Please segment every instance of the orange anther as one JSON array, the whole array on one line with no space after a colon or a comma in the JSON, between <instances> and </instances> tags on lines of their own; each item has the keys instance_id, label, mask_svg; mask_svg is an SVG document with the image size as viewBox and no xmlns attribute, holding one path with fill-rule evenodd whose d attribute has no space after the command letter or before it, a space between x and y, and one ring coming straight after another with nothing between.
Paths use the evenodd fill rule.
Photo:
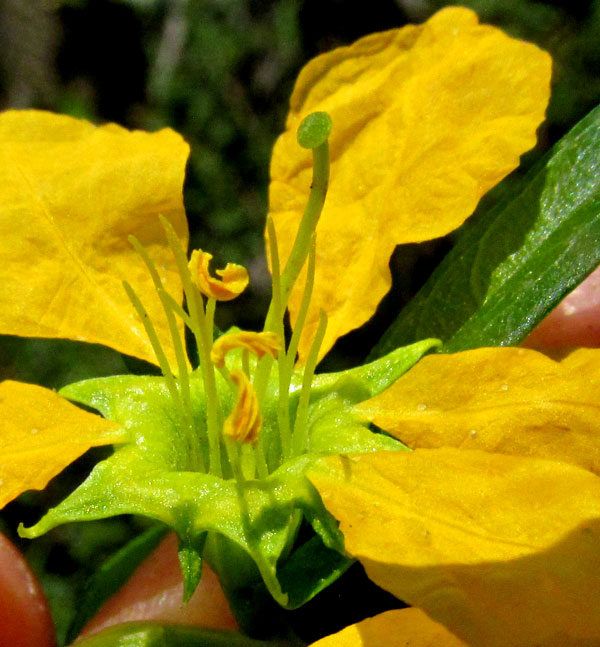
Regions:
<instances>
[{"instance_id":1,"label":"orange anther","mask_svg":"<svg viewBox=\"0 0 600 647\"><path fill-rule=\"evenodd\" d=\"M233 299L243 292L249 281L249 276L247 271L243 266L232 263L228 263L224 269L215 271L220 280L209 275L209 264L212 258L210 253L199 250L194 250L188 265L194 283L201 293L206 296L221 301L228 301Z\"/></svg>"},{"instance_id":2,"label":"orange anther","mask_svg":"<svg viewBox=\"0 0 600 647\"><path fill-rule=\"evenodd\" d=\"M281 339L275 333L269 332L258 332L241 331L234 333L226 334L217 339L214 343L211 352L211 360L215 366L220 367L224 366L226 354L232 350L241 349L252 353L260 359L266 354L268 354L275 358L282 345Z\"/></svg>"},{"instance_id":3,"label":"orange anther","mask_svg":"<svg viewBox=\"0 0 600 647\"><path fill-rule=\"evenodd\" d=\"M242 371L237 369L230 372L230 376L238 390L237 400L231 413L225 421L223 428L223 434L240 443L249 443L256 444L262 424L262 416L259 409L259 405L256 393L246 374Z\"/></svg>"}]
</instances>

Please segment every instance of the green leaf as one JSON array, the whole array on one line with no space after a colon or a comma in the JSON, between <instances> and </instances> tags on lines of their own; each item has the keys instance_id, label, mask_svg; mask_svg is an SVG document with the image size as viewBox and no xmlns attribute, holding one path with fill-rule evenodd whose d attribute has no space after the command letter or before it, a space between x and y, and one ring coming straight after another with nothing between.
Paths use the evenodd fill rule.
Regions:
<instances>
[{"instance_id":1,"label":"green leaf","mask_svg":"<svg viewBox=\"0 0 600 647\"><path fill-rule=\"evenodd\" d=\"M136 622L123 624L107 628L103 631L77 643L81 647L291 647L293 643L281 641L267 641L255 640L238 633L214 630L180 625L164 625L153 623Z\"/></svg>"},{"instance_id":2,"label":"green leaf","mask_svg":"<svg viewBox=\"0 0 600 647\"><path fill-rule=\"evenodd\" d=\"M314 536L293 552L278 573L282 587L288 594L290 600L288 608L293 609L300 607L339 578L355 561L328 547L324 544L320 537Z\"/></svg>"},{"instance_id":3,"label":"green leaf","mask_svg":"<svg viewBox=\"0 0 600 647\"><path fill-rule=\"evenodd\" d=\"M104 602L120 589L130 577L142 561L155 549L166 534L169 529L161 525L152 527L128 543L99 567L87 583L81 599L77 606L76 613L67 633L67 642L73 641Z\"/></svg>"},{"instance_id":4,"label":"green leaf","mask_svg":"<svg viewBox=\"0 0 600 647\"><path fill-rule=\"evenodd\" d=\"M525 178L520 193L511 200L500 205L466 229L458 242L410 304L404 309L373 350L372 357L378 357L397 347L425 337L437 337L443 340L442 352L452 352L478 347L516 344L523 340L533 327L593 270L600 264L600 176L599 170L600 142L600 106L578 123Z\"/></svg>"}]
</instances>

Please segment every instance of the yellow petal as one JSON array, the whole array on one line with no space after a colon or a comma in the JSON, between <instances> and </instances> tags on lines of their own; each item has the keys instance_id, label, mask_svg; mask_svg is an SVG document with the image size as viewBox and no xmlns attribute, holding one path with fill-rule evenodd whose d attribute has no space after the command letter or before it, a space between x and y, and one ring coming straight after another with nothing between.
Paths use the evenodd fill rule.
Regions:
<instances>
[{"instance_id":1,"label":"yellow petal","mask_svg":"<svg viewBox=\"0 0 600 647\"><path fill-rule=\"evenodd\" d=\"M329 190L317 232L317 267L313 298L299 354L305 358L318 322L318 313L322 307L330 320L322 351L329 349L337 338L368 320L390 286L389 259L396 244L432 239L454 230L473 212L480 198L519 164L519 155L534 146L536 129L542 120L549 96L550 57L533 45L512 39L494 27L478 25L475 13L457 7L442 10L421 26L411 26L367 36L348 47L336 49L313 60L301 71L292 96L286 130L275 145L271 166L270 209L276 228L283 267L288 256L307 198L311 180L311 155L296 144L296 129L310 111L327 111L334 121L330 143L332 164ZM302 298L299 287L293 293L290 308L294 322Z\"/></svg>"},{"instance_id":2,"label":"yellow petal","mask_svg":"<svg viewBox=\"0 0 600 647\"><path fill-rule=\"evenodd\" d=\"M0 385L0 441L2 449L2 462L0 466L0 508L25 491L31 489L43 489L50 480L91 447L127 441L127 433L115 423L84 411L68 402L52 391L39 386L4 380Z\"/></svg>"},{"instance_id":3,"label":"yellow petal","mask_svg":"<svg viewBox=\"0 0 600 647\"><path fill-rule=\"evenodd\" d=\"M241 349L250 352L260 359L266 354L268 354L275 359L277 353L282 347L282 343L280 338L277 334L270 332L239 331L235 333L225 334L218 338L213 345L211 352L211 361L218 367L224 366L225 362L225 357L230 350Z\"/></svg>"},{"instance_id":4,"label":"yellow petal","mask_svg":"<svg viewBox=\"0 0 600 647\"><path fill-rule=\"evenodd\" d=\"M74 118L36 111L10 111L0 115L0 327L1 333L37 337L58 337L103 344L156 364L156 359L140 321L122 286L124 278L132 285L148 311L169 358L176 366L166 320L145 266L128 241L128 235L135 235L148 251L173 298L181 298L180 280L157 215L162 214L171 221L183 244L187 247L187 227L182 201L182 185L188 147L178 134L166 129L156 133L131 132L114 125L98 127Z\"/></svg>"},{"instance_id":5,"label":"yellow petal","mask_svg":"<svg viewBox=\"0 0 600 647\"><path fill-rule=\"evenodd\" d=\"M308 474L330 512L340 521L348 552L359 559L373 581L409 604L417 606L472 647L589 647L600 644L600 477L570 464L450 448L409 452L383 452L323 460L319 469Z\"/></svg>"},{"instance_id":6,"label":"yellow petal","mask_svg":"<svg viewBox=\"0 0 600 647\"><path fill-rule=\"evenodd\" d=\"M230 376L238 390L237 400L231 413L225 421L223 428L224 435L240 443L256 443L262 424L262 418L256 393L246 374L240 370L231 370Z\"/></svg>"},{"instance_id":7,"label":"yellow petal","mask_svg":"<svg viewBox=\"0 0 600 647\"><path fill-rule=\"evenodd\" d=\"M392 610L367 619L348 627L333 635L323 638L310 646L313 647L468 647L444 627L430 619L420 610L414 607L398 610Z\"/></svg>"},{"instance_id":8,"label":"yellow petal","mask_svg":"<svg viewBox=\"0 0 600 647\"><path fill-rule=\"evenodd\" d=\"M243 266L231 263L227 263L226 267L221 270L216 270L216 274L220 276L220 280L213 278L209 272L209 263L213 257L210 253L199 250L193 250L189 264L189 267L193 282L204 296L221 301L228 301L235 298L244 291L249 281L249 276L247 271Z\"/></svg>"},{"instance_id":9,"label":"yellow petal","mask_svg":"<svg viewBox=\"0 0 600 647\"><path fill-rule=\"evenodd\" d=\"M382 394L355 407L357 411L413 448L422 447L427 448L449 446L566 461L600 473L600 350L591 350L582 355L571 356L569 362L558 363L535 351L513 348L489 348L468 351L451 355L428 355Z\"/></svg>"}]
</instances>

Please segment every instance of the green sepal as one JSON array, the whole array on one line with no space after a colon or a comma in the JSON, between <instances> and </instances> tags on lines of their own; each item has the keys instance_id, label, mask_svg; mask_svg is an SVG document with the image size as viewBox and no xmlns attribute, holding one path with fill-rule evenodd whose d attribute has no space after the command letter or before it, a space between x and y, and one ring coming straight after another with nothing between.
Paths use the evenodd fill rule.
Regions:
<instances>
[{"instance_id":1,"label":"green sepal","mask_svg":"<svg viewBox=\"0 0 600 647\"><path fill-rule=\"evenodd\" d=\"M33 527L19 530L22 537L34 538L63 523L104 518L121 514L140 514L159 520L175 529L179 536L189 537L189 541L200 541L200 536L208 531L225 536L249 554L255 562L270 593L283 607L287 606L288 600L277 579L277 561L288 546L295 510L300 510L327 545L343 552L343 542L336 523L324 507L318 494L303 474L314 457L303 456L289 462L262 481L249 481L242 485L207 474L190 472L174 472L158 469L142 457L135 446L126 446L96 466L84 483L60 504L51 510ZM249 583L235 582L241 587Z\"/></svg>"},{"instance_id":2,"label":"green sepal","mask_svg":"<svg viewBox=\"0 0 600 647\"><path fill-rule=\"evenodd\" d=\"M343 572L347 566L342 536L333 517L326 510L318 493L304 475L312 463L323 455L406 449L402 443L383 434L374 433L353 412L354 405L379 393L439 342L427 339L405 349L397 349L387 357L360 368L316 378L309 402L307 452L287 461L262 480L236 481L227 474L222 478L193 469L189 462L189 440L179 408L173 401L162 377L121 376L89 380L64 388L61 394L75 401L94 408L129 431L130 441L116 448L114 454L97 465L80 487L31 528L19 530L22 536L33 538L65 522L99 519L121 514L138 514L155 519L176 530L180 541L179 557L184 580L184 598L188 601L200 580L203 557L215 569L234 608L236 599L243 600L241 593L261 585L261 579L271 595L283 608L297 608ZM315 551L315 560L326 551L335 551L339 556L331 561L332 570L304 569L303 582L286 576L300 557L292 550L303 518L310 524L319 540L303 549ZM196 372L190 376L192 415L204 461L208 459L204 425L206 410L202 381ZM274 370L265 401L263 429L276 434L277 375ZM218 383L222 403L230 404L231 393L224 381ZM298 391L291 388L290 409L297 407ZM233 352L230 361L238 360Z\"/></svg>"},{"instance_id":3,"label":"green sepal","mask_svg":"<svg viewBox=\"0 0 600 647\"><path fill-rule=\"evenodd\" d=\"M355 404L374 397L385 390L414 365L429 351L442 345L441 341L436 338L427 338L412 344L393 349L386 355L368 363L351 369L334 373L320 374L315 376L311 390L311 402L335 392L339 393L346 392L344 398L347 402Z\"/></svg>"},{"instance_id":4,"label":"green sepal","mask_svg":"<svg viewBox=\"0 0 600 647\"><path fill-rule=\"evenodd\" d=\"M278 574L282 587L287 592L290 602L287 608L294 609L298 608L310 600L344 574L355 561L337 551L326 546L320 537L315 536L296 549L285 562Z\"/></svg>"},{"instance_id":5,"label":"green sepal","mask_svg":"<svg viewBox=\"0 0 600 647\"><path fill-rule=\"evenodd\" d=\"M284 607L288 599L277 581L277 563L282 554L288 550L298 523L298 512L304 515L327 545L343 552L343 542L336 523L325 509L317 492L303 474L313 457L305 455L285 464L262 481L248 481L242 485L210 474L188 471L185 466L186 446L180 435L180 422L162 378L126 376L86 381L66 388L62 394L94 408L131 431L131 442L116 449L114 454L97 465L80 487L32 527L19 530L23 536L33 538L65 522L104 518L125 513L139 514L158 520L173 528L188 547L197 543L205 532L222 534L253 558L272 596ZM250 583L236 581L235 586L245 586ZM190 576L187 583L190 590L194 579ZM193 380L192 388L199 388Z\"/></svg>"},{"instance_id":6,"label":"green sepal","mask_svg":"<svg viewBox=\"0 0 600 647\"><path fill-rule=\"evenodd\" d=\"M190 599L195 591L200 581L202 573L203 556L203 552L207 537L207 533L202 533L189 540L180 537L178 552L178 557L183 579L183 602L187 603Z\"/></svg>"},{"instance_id":7,"label":"green sepal","mask_svg":"<svg viewBox=\"0 0 600 647\"><path fill-rule=\"evenodd\" d=\"M414 299L403 310L373 350L371 357L379 357L391 349L423 337L434 336L443 340L442 352L454 352L479 347L516 344L523 340L536 324L590 273L600 264L600 176L597 169L600 146L600 106L577 124L523 180L521 191L465 227L459 240Z\"/></svg>"}]
</instances>

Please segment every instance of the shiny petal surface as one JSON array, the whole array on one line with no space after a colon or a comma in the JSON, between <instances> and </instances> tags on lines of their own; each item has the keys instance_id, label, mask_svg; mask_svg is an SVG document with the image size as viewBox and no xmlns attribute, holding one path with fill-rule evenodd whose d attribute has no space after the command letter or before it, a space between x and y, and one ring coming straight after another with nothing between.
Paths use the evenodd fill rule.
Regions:
<instances>
[{"instance_id":1,"label":"shiny petal surface","mask_svg":"<svg viewBox=\"0 0 600 647\"><path fill-rule=\"evenodd\" d=\"M333 635L324 638L314 643L311 647L380 647L384 646L389 647L468 647L441 625L431 620L420 610L414 607L400 610L389 611L367 619L348 627Z\"/></svg>"},{"instance_id":2,"label":"shiny petal surface","mask_svg":"<svg viewBox=\"0 0 600 647\"><path fill-rule=\"evenodd\" d=\"M2 451L2 461L0 465L0 508L25 491L31 489L43 489L50 480L91 447L127 441L127 434L120 426L97 415L86 412L65 400L52 391L39 386L4 380L0 385L0 440Z\"/></svg>"},{"instance_id":3,"label":"shiny petal surface","mask_svg":"<svg viewBox=\"0 0 600 647\"><path fill-rule=\"evenodd\" d=\"M10 111L0 115L0 205L0 333L36 337L57 337L102 344L153 363L157 362L142 325L123 288L125 278L133 287L150 315L169 358L176 366L166 320L145 266L126 238L134 234L147 249L168 291L179 301L182 290L158 215L162 214L171 221L183 244L187 246L187 227L182 200L182 186L188 147L179 135L167 129L156 133L130 132L112 124L100 127L73 118L39 111Z\"/></svg>"},{"instance_id":4,"label":"shiny petal surface","mask_svg":"<svg viewBox=\"0 0 600 647\"><path fill-rule=\"evenodd\" d=\"M317 267L313 299L300 350L301 357L305 357L317 326L319 309L323 307L330 321L321 354L331 347L337 338L368 320L390 286L389 257L397 244L422 241L441 236L458 227L473 212L480 198L519 164L519 156L535 144L535 130L543 119L549 93L551 58L535 46L510 38L492 26L479 25L475 13L457 7L441 10L425 24L370 35L347 47L339 48L313 59L301 72L292 95L286 129L275 145L271 165L270 212L274 219L283 266L289 255L311 183L311 154L296 144L296 130L302 119L312 111L327 111L335 123L330 140L331 170L329 190L317 232ZM293 322L298 312L302 289L294 290L290 305Z\"/></svg>"},{"instance_id":5,"label":"shiny petal surface","mask_svg":"<svg viewBox=\"0 0 600 647\"><path fill-rule=\"evenodd\" d=\"M379 396L357 406L356 411L397 437L411 448L428 448L448 446L525 456L532 456L570 462L600 474L600 350L579 351L560 363L534 351L514 348L486 348L449 355L443 354L427 356Z\"/></svg>"},{"instance_id":6,"label":"shiny petal surface","mask_svg":"<svg viewBox=\"0 0 600 647\"><path fill-rule=\"evenodd\" d=\"M347 551L360 560L372 580L409 604L417 606L473 647L592 647L600 642L600 478L588 471L563 463L449 448L409 452L377 453L323 459L321 469L308 474L330 512L340 521Z\"/></svg>"}]
</instances>

